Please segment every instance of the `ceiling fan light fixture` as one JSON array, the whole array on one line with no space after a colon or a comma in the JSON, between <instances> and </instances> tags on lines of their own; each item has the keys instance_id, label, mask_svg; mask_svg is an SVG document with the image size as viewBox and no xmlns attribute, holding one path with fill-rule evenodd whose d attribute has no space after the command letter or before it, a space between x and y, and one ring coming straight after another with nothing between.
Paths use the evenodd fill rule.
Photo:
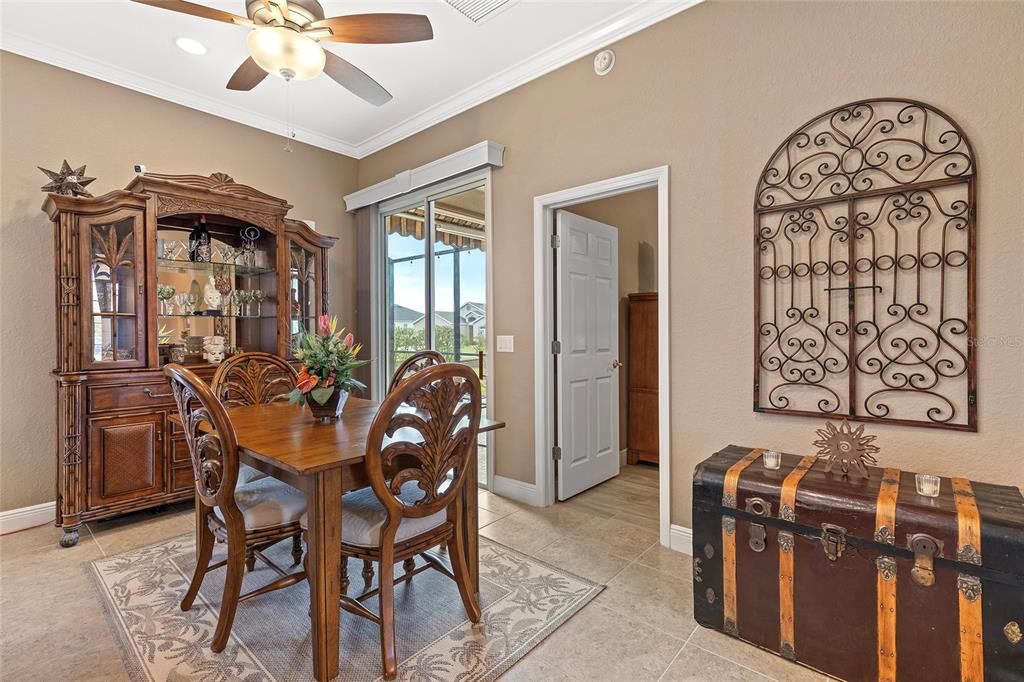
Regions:
<instances>
[{"instance_id":1,"label":"ceiling fan light fixture","mask_svg":"<svg viewBox=\"0 0 1024 682\"><path fill-rule=\"evenodd\" d=\"M288 80L309 80L323 73L326 61L326 54L316 41L289 28L278 26L264 26L252 30L247 37L247 45L251 56L258 65L269 73L277 75Z\"/></svg>"},{"instance_id":2,"label":"ceiling fan light fixture","mask_svg":"<svg viewBox=\"0 0 1024 682\"><path fill-rule=\"evenodd\" d=\"M175 40L175 44L178 48L187 53L193 55L204 55L207 53L207 49L200 41L187 37L180 37Z\"/></svg>"}]
</instances>

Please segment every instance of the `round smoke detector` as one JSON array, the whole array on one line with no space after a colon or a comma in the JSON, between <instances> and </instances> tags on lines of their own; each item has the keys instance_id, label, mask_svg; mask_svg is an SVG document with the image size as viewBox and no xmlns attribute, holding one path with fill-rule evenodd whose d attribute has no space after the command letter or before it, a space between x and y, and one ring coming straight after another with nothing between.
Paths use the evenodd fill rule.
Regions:
<instances>
[{"instance_id":1,"label":"round smoke detector","mask_svg":"<svg viewBox=\"0 0 1024 682\"><path fill-rule=\"evenodd\" d=\"M611 49L606 49L596 54L594 60L594 69L596 74L600 76L607 75L613 69L615 62L615 54Z\"/></svg>"}]
</instances>

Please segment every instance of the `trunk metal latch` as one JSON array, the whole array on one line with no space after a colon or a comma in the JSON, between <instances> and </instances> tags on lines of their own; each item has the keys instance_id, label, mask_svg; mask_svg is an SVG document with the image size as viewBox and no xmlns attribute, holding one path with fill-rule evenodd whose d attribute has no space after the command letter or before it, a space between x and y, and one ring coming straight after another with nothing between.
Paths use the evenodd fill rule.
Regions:
<instances>
[{"instance_id":1,"label":"trunk metal latch","mask_svg":"<svg viewBox=\"0 0 1024 682\"><path fill-rule=\"evenodd\" d=\"M914 554L914 565L911 571L911 575L915 583L923 587L932 587L935 581L934 572L934 560L936 556L942 556L943 542L927 534L913 534L908 537L908 547Z\"/></svg>"},{"instance_id":2,"label":"trunk metal latch","mask_svg":"<svg viewBox=\"0 0 1024 682\"><path fill-rule=\"evenodd\" d=\"M766 530L764 525L751 523L749 527L749 545L752 550L756 552L763 552L766 547Z\"/></svg>"},{"instance_id":3,"label":"trunk metal latch","mask_svg":"<svg viewBox=\"0 0 1024 682\"><path fill-rule=\"evenodd\" d=\"M842 556L846 548L846 536L847 530L843 527L832 524L822 524L822 529L821 540L823 549L826 556L830 561L835 561Z\"/></svg>"}]
</instances>

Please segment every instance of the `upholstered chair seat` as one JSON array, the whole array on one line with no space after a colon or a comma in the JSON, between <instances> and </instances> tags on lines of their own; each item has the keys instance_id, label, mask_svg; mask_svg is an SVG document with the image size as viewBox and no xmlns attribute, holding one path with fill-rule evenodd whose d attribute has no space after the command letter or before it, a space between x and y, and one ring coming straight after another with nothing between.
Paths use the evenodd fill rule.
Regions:
<instances>
[{"instance_id":1,"label":"upholstered chair seat","mask_svg":"<svg viewBox=\"0 0 1024 682\"><path fill-rule=\"evenodd\" d=\"M307 506L305 493L272 477L265 476L255 481L236 486L234 493L235 502L242 513L246 531L253 531L295 523L304 516ZM214 511L218 518L224 521L220 508L216 507Z\"/></svg>"},{"instance_id":2,"label":"upholstered chair seat","mask_svg":"<svg viewBox=\"0 0 1024 682\"><path fill-rule=\"evenodd\" d=\"M342 542L347 545L362 547L379 547L381 531L387 522L387 511L370 487L346 494L342 498ZM394 541L400 543L438 528L447 522L447 514L444 508L426 517L403 517L396 533ZM397 497L408 504L412 504L423 495L415 482L409 481L402 488L402 493ZM307 515L303 514L300 523L303 529L307 529Z\"/></svg>"},{"instance_id":3,"label":"upholstered chair seat","mask_svg":"<svg viewBox=\"0 0 1024 682\"><path fill-rule=\"evenodd\" d=\"M253 467L240 463L237 484L239 486L254 482L268 477L268 475Z\"/></svg>"}]
</instances>

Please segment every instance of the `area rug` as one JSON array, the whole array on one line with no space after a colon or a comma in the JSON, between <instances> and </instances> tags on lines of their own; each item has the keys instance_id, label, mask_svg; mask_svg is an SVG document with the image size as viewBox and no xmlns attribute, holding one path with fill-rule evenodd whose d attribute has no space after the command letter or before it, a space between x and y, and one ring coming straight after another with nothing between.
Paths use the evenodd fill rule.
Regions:
<instances>
[{"instance_id":1,"label":"area rug","mask_svg":"<svg viewBox=\"0 0 1024 682\"><path fill-rule=\"evenodd\" d=\"M101 601L131 681L225 682L230 680L292 682L312 679L308 584L302 583L239 604L230 642L220 655L209 650L223 587L224 569L209 572L191 612L182 612L179 607L194 567L194 540L190 534L85 564ZM426 571L395 588L399 679L414 682L442 681L483 682L497 678L598 594L603 587L481 537L480 556L482 622L474 624L467 620L455 583L436 571ZM358 682L382 679L378 626L361 618L342 612L340 680ZM243 592L266 583L277 574L260 562L256 571L246 575ZM290 566L290 543L284 542L267 552L280 566ZM363 589L361 562L351 561L352 592ZM376 597L366 604L376 611ZM214 558L225 551L220 544Z\"/></svg>"}]
</instances>

